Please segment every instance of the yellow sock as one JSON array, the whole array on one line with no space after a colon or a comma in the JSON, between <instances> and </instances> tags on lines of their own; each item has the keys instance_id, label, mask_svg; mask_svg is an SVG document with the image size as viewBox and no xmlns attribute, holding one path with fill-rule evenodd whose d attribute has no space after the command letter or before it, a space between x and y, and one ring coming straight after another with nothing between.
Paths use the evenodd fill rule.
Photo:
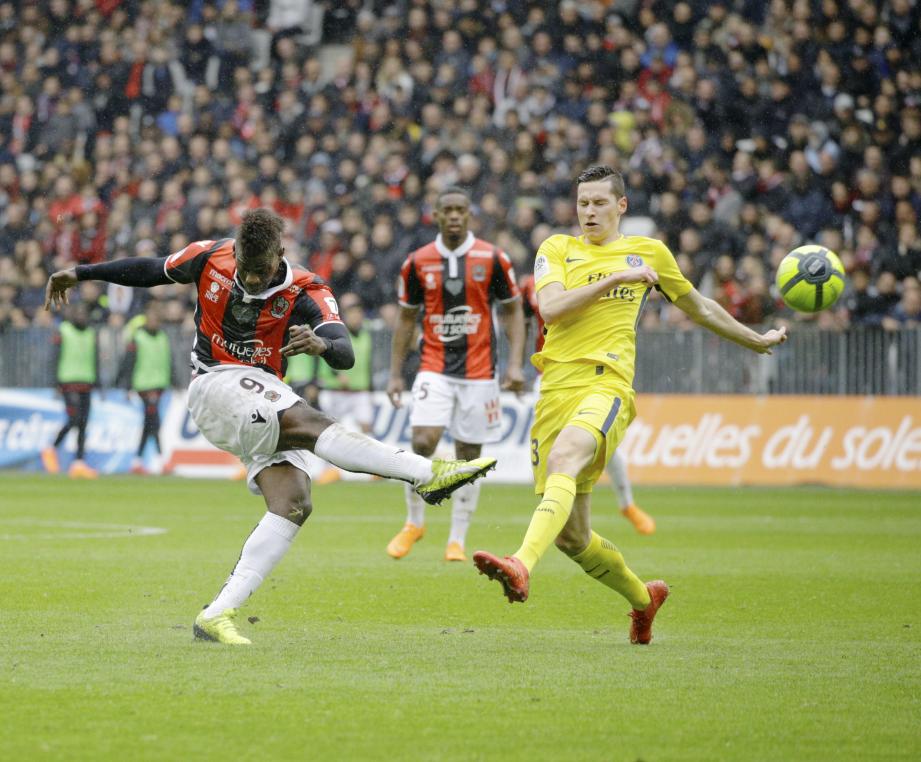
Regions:
<instances>
[{"instance_id":1,"label":"yellow sock","mask_svg":"<svg viewBox=\"0 0 921 762\"><path fill-rule=\"evenodd\" d=\"M521 547L513 555L521 560L530 572L550 545L556 538L570 516L576 492L576 481L568 475L556 473L548 476L542 500L535 510Z\"/></svg>"},{"instance_id":2,"label":"yellow sock","mask_svg":"<svg viewBox=\"0 0 921 762\"><path fill-rule=\"evenodd\" d=\"M622 555L611 542L592 532L590 543L583 551L570 557L590 576L619 593L628 600L634 609L643 610L650 602L650 596L644 584L626 565Z\"/></svg>"}]
</instances>

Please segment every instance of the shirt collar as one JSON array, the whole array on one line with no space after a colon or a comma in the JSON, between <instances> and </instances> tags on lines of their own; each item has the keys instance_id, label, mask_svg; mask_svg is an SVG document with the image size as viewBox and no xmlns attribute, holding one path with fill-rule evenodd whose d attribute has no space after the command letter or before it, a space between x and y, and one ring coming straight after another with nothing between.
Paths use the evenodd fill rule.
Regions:
<instances>
[{"instance_id":1,"label":"shirt collar","mask_svg":"<svg viewBox=\"0 0 921 762\"><path fill-rule=\"evenodd\" d=\"M266 290L258 294L249 294L245 289L239 279L235 270L234 275L234 281L240 288L243 294L243 301L246 303L258 300L266 300L275 294L288 288L293 283L293 269L288 262L286 258L282 258L282 262L285 267L285 275L280 284L270 287Z\"/></svg>"},{"instance_id":2,"label":"shirt collar","mask_svg":"<svg viewBox=\"0 0 921 762\"><path fill-rule=\"evenodd\" d=\"M475 237L472 232L468 231L467 237L461 245L456 249L452 250L447 248L444 243L440 233L436 236L435 243L436 249L440 254L448 263L448 278L454 278L458 277L458 258L465 255L473 246L475 242Z\"/></svg>"}]
</instances>

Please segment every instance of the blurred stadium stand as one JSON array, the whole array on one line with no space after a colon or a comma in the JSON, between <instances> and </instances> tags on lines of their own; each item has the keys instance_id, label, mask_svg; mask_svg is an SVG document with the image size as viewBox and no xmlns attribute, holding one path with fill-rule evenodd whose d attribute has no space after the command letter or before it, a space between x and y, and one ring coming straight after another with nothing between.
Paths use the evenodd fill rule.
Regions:
<instances>
[{"instance_id":1,"label":"blurred stadium stand","mask_svg":"<svg viewBox=\"0 0 921 762\"><path fill-rule=\"evenodd\" d=\"M288 254L330 280L336 292L355 291L385 330L394 313L394 272L407 252L432 238L431 207L438 189L452 182L469 187L476 201L476 232L504 246L523 272L541 240L553 232L575 230L571 179L588 163L610 163L625 172L631 209L624 228L665 239L694 283L746 323L791 323L799 339L772 361L748 361L742 378L715 371L721 351L690 328L684 316L663 301L650 301L642 319L639 389L664 382L652 364L660 351L687 351L690 372L671 389L794 390L919 393L917 325L921 324L921 5L906 0L830 2L598 2L522 3L248 0L179 3L160 0L50 0L37 3L0 1L0 384L31 384L45 372L46 337L55 318L40 309L46 274L64 266L127 256L164 256L191 240L231 235L242 211L261 204L275 208L288 222ZM780 256L805 240L817 240L840 253L850 275L849 291L835 308L816 316L794 315L780 303L770 281ZM117 331L153 297L166 302L165 317L178 337L189 329L194 293L180 286L133 293L87 285L81 289L117 356ZM185 338L175 348L184 366Z\"/></svg>"}]
</instances>

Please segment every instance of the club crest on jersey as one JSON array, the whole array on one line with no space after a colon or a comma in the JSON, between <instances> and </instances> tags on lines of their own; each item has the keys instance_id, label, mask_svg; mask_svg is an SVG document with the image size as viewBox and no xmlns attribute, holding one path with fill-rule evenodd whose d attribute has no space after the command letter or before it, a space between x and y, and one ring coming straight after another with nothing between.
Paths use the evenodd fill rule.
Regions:
<instances>
[{"instance_id":1,"label":"club crest on jersey","mask_svg":"<svg viewBox=\"0 0 921 762\"><path fill-rule=\"evenodd\" d=\"M471 268L471 275L473 280L477 282L482 282L486 280L486 269L485 265L477 264Z\"/></svg>"},{"instance_id":2,"label":"club crest on jersey","mask_svg":"<svg viewBox=\"0 0 921 762\"><path fill-rule=\"evenodd\" d=\"M276 296L272 303L270 310L271 316L275 318L282 318L286 313L290 305L288 301L282 296Z\"/></svg>"},{"instance_id":3,"label":"club crest on jersey","mask_svg":"<svg viewBox=\"0 0 921 762\"><path fill-rule=\"evenodd\" d=\"M208 291L204 292L204 296L209 300L215 303L220 302L219 290L220 292L220 285L216 282L212 280Z\"/></svg>"},{"instance_id":4,"label":"club crest on jersey","mask_svg":"<svg viewBox=\"0 0 921 762\"><path fill-rule=\"evenodd\" d=\"M534 275L535 281L539 281L550 272L549 262L546 256L542 254L535 259L534 268Z\"/></svg>"},{"instance_id":5,"label":"club crest on jersey","mask_svg":"<svg viewBox=\"0 0 921 762\"><path fill-rule=\"evenodd\" d=\"M264 397L271 402L275 402L279 400L281 396L277 391L269 390L264 393Z\"/></svg>"},{"instance_id":6,"label":"club crest on jersey","mask_svg":"<svg viewBox=\"0 0 921 762\"><path fill-rule=\"evenodd\" d=\"M643 265L643 260L640 256L631 254L626 256L626 263L631 267L638 267Z\"/></svg>"}]
</instances>

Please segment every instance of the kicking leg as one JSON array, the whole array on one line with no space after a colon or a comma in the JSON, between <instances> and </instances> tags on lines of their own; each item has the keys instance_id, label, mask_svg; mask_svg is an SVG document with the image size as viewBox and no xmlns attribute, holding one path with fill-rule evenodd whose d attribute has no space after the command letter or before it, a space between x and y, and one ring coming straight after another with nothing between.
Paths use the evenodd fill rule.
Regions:
<instances>
[{"instance_id":1,"label":"kicking leg","mask_svg":"<svg viewBox=\"0 0 921 762\"><path fill-rule=\"evenodd\" d=\"M416 492L428 503L438 503L461 486L484 475L495 466L495 458L485 458L469 463L450 461L429 460L419 455L386 445L358 432L353 432L300 401L280 413L281 431L275 451L307 449L335 465L349 471L374 474L412 483Z\"/></svg>"},{"instance_id":2,"label":"kicking leg","mask_svg":"<svg viewBox=\"0 0 921 762\"><path fill-rule=\"evenodd\" d=\"M569 519L576 493L576 478L593 461L597 440L585 429L574 426L565 426L552 445L547 462L547 476L542 500L535 510L521 546L513 555L500 558L484 551L477 551L472 558L479 571L492 579L498 579L503 586L504 593L510 602L525 601L529 593L529 578L531 572L546 550L554 541Z\"/></svg>"}]
</instances>

